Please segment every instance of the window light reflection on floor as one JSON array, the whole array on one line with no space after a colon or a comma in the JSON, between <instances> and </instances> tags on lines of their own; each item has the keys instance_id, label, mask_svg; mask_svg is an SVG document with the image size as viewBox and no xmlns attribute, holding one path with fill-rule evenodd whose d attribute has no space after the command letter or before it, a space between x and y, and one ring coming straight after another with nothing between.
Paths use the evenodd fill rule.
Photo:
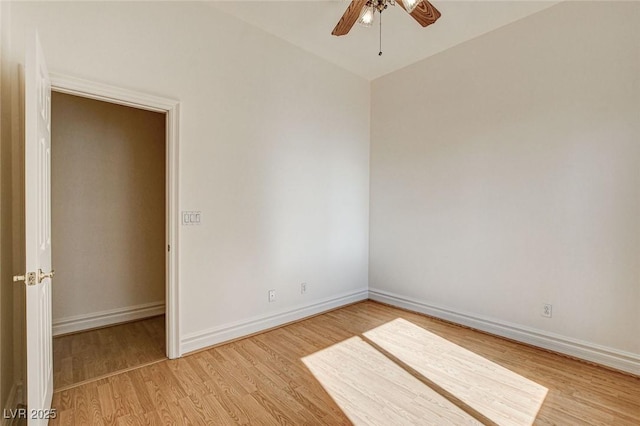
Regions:
<instances>
[{"instance_id":1,"label":"window light reflection on floor","mask_svg":"<svg viewBox=\"0 0 640 426\"><path fill-rule=\"evenodd\" d=\"M523 425L532 424L549 390L536 383L403 319L399 318L362 334L365 338L353 337L301 359L352 422L357 425L448 424L476 424Z\"/></svg>"},{"instance_id":2,"label":"window light reflection on floor","mask_svg":"<svg viewBox=\"0 0 640 426\"><path fill-rule=\"evenodd\" d=\"M378 425L382 426L395 425L440 424L480 424L469 415L407 372L359 337L353 337L302 359L305 364L327 391L354 425Z\"/></svg>"}]
</instances>

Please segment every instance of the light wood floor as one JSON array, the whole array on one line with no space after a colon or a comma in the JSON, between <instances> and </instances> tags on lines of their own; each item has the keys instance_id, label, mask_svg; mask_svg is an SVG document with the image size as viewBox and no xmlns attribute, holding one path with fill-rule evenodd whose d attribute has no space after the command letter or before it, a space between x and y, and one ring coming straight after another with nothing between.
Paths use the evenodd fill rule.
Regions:
<instances>
[{"instance_id":1,"label":"light wood floor","mask_svg":"<svg viewBox=\"0 0 640 426\"><path fill-rule=\"evenodd\" d=\"M268 425L329 424L528 424L559 424L640 425L640 379L492 336L372 302L366 301L265 333L173 360L168 360L56 393L52 402L59 415L51 424L263 424Z\"/></svg>"},{"instance_id":2,"label":"light wood floor","mask_svg":"<svg viewBox=\"0 0 640 426\"><path fill-rule=\"evenodd\" d=\"M146 319L93 330L53 338L54 376L54 389L61 389L84 381L145 364L158 360L165 359L165 317L163 315Z\"/></svg>"}]
</instances>

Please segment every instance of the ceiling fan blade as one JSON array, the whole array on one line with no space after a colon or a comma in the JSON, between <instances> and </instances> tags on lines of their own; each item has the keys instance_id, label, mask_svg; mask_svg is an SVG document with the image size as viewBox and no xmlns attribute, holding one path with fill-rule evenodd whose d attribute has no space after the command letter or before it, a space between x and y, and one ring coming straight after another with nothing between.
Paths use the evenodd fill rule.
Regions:
<instances>
[{"instance_id":1,"label":"ceiling fan blade","mask_svg":"<svg viewBox=\"0 0 640 426\"><path fill-rule=\"evenodd\" d=\"M331 35L339 36L347 34L353 26L359 17L360 13L362 9L366 4L368 0L352 0L351 4L348 7L333 30Z\"/></svg>"},{"instance_id":2,"label":"ceiling fan blade","mask_svg":"<svg viewBox=\"0 0 640 426\"><path fill-rule=\"evenodd\" d=\"M418 23L424 27L434 23L442 14L432 5L426 0L422 0L424 1L419 2L416 7L410 14ZM402 8L406 10L402 0L395 0Z\"/></svg>"}]
</instances>

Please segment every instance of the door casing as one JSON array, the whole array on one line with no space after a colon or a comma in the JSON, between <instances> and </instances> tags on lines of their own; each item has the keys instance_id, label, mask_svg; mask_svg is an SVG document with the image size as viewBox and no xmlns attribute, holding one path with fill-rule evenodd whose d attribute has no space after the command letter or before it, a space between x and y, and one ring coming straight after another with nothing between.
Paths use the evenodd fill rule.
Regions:
<instances>
[{"instance_id":1,"label":"door casing","mask_svg":"<svg viewBox=\"0 0 640 426\"><path fill-rule=\"evenodd\" d=\"M166 308L166 356L172 360L181 356L179 328L179 315L178 256L179 248L178 244L179 220L179 199L178 195L179 185L178 163L179 143L179 113L180 105L177 100L150 95L141 92L120 88L56 73L50 73L52 91L73 95L156 112L165 113L166 119L166 171L165 193L166 197L166 224L165 228L166 244L165 304Z\"/></svg>"}]
</instances>

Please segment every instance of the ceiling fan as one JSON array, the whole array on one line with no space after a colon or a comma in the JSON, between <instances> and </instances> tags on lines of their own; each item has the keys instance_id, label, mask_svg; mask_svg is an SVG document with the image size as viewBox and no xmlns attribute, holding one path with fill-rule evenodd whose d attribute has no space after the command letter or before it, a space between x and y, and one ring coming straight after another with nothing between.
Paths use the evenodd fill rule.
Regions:
<instances>
[{"instance_id":1,"label":"ceiling fan","mask_svg":"<svg viewBox=\"0 0 640 426\"><path fill-rule=\"evenodd\" d=\"M352 0L348 7L333 30L332 35L339 36L346 35L351 29L356 22L365 26L372 26L374 15L377 10L380 15L390 5L399 5L417 21L421 26L425 27L435 22L441 15L439 11L426 0Z\"/></svg>"}]
</instances>

